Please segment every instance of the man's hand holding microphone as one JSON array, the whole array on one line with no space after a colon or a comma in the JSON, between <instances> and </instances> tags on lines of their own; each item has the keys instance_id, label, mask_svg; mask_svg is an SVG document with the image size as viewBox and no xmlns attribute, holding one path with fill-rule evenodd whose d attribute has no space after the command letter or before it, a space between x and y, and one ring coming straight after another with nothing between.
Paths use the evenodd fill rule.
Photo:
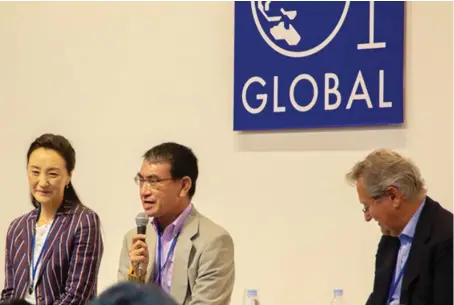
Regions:
<instances>
[{"instance_id":1,"label":"man's hand holding microphone","mask_svg":"<svg viewBox=\"0 0 454 305\"><path fill-rule=\"evenodd\" d=\"M149 252L148 247L145 241L146 239L146 229L149 222L149 218L147 214L143 213L139 213L136 218L137 234L133 236L132 245L129 251L129 257L132 265L134 269L134 273L138 278L140 280L145 280L147 269L149 262Z\"/></svg>"}]
</instances>

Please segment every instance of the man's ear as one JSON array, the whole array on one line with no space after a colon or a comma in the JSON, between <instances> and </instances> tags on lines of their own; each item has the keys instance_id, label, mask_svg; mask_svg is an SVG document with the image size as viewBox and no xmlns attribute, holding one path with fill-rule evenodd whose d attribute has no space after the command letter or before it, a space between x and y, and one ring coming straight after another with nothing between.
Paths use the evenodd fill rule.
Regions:
<instances>
[{"instance_id":1,"label":"man's ear","mask_svg":"<svg viewBox=\"0 0 454 305\"><path fill-rule=\"evenodd\" d=\"M181 179L182 183L182 188L180 192L180 197L184 197L189 195L189 190L191 189L192 185L192 181L190 177L186 176Z\"/></svg>"},{"instance_id":2,"label":"man's ear","mask_svg":"<svg viewBox=\"0 0 454 305\"><path fill-rule=\"evenodd\" d=\"M401 204L403 198L403 194L397 188L393 186L390 186L387 190L388 195L392 201L395 208L399 208Z\"/></svg>"}]
</instances>

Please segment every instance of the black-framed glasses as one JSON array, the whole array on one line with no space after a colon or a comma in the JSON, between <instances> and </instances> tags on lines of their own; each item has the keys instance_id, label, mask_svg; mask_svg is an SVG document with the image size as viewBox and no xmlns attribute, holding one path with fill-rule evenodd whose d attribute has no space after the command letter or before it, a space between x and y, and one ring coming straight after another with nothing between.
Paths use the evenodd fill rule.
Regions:
<instances>
[{"instance_id":1,"label":"black-framed glasses","mask_svg":"<svg viewBox=\"0 0 454 305\"><path fill-rule=\"evenodd\" d=\"M139 186L142 187L145 185L149 186L150 187L155 187L160 183L166 181L173 180L173 178L152 178L146 179L142 177L137 175L134 179L135 183Z\"/></svg>"}]
</instances>

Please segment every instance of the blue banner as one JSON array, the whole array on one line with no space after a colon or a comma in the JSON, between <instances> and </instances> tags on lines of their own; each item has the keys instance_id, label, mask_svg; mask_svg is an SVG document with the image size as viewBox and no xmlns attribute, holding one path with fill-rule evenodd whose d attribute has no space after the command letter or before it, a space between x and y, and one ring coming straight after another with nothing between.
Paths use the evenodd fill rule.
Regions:
<instances>
[{"instance_id":1,"label":"blue banner","mask_svg":"<svg viewBox=\"0 0 454 305\"><path fill-rule=\"evenodd\" d=\"M249 2L235 2L234 89L234 130L267 130L356 126L387 125L401 124L404 120L403 94L404 46L404 2L386 1L331 1L253 1Z\"/></svg>"}]
</instances>

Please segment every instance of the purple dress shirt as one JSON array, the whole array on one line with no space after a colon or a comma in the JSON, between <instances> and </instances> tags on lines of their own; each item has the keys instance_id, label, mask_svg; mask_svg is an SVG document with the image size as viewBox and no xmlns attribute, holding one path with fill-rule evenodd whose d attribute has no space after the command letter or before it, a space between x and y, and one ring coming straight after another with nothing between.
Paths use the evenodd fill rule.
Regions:
<instances>
[{"instance_id":1,"label":"purple dress shirt","mask_svg":"<svg viewBox=\"0 0 454 305\"><path fill-rule=\"evenodd\" d=\"M156 281L156 284L161 286L167 293L170 293L175 249L171 252L169 258L168 255L172 242L177 237L181 230L189 213L190 213L192 208L192 204L189 204L186 208L178 217L174 222L167 226L161 236L162 251L161 256L161 267L165 262L168 256L168 259L168 262L161 271L161 279L160 283ZM156 279L156 275L158 272L158 266L159 248L160 247L156 246L155 265L155 274L153 278ZM152 222L153 227L157 235L157 238L159 238L158 220L155 218Z\"/></svg>"}]
</instances>

